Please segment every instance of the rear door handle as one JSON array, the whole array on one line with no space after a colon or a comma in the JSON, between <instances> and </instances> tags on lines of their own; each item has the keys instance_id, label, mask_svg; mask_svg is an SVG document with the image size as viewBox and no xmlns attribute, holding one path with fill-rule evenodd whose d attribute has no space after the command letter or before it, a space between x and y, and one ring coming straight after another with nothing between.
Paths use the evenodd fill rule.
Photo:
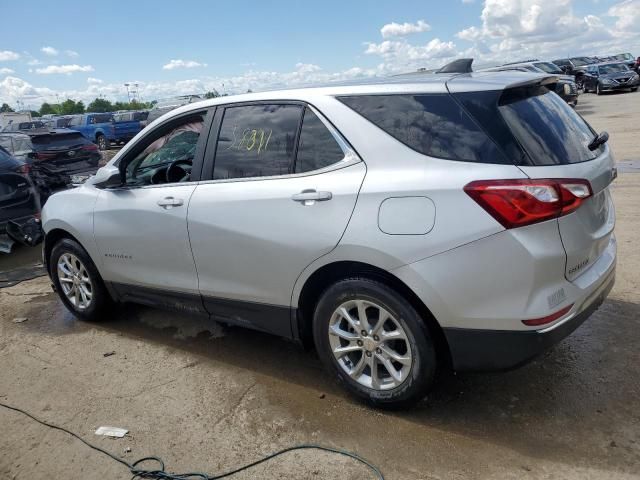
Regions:
<instances>
[{"instance_id":1,"label":"rear door handle","mask_svg":"<svg viewBox=\"0 0 640 480\"><path fill-rule=\"evenodd\" d=\"M332 193L328 191L317 191L312 189L308 189L296 194L292 195L292 201L300 202L304 205L313 205L317 201L327 201L332 199Z\"/></svg>"},{"instance_id":2,"label":"rear door handle","mask_svg":"<svg viewBox=\"0 0 640 480\"><path fill-rule=\"evenodd\" d=\"M157 204L165 209L170 209L174 207L182 206L184 202L183 201L182 199L176 198L169 196L157 201Z\"/></svg>"}]
</instances>

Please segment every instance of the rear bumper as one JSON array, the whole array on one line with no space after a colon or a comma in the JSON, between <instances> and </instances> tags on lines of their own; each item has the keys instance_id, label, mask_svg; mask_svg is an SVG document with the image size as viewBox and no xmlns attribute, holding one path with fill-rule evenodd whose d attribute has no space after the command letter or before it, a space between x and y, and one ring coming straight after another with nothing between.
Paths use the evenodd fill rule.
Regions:
<instances>
[{"instance_id":1,"label":"rear bumper","mask_svg":"<svg viewBox=\"0 0 640 480\"><path fill-rule=\"evenodd\" d=\"M585 300L579 312L552 326L538 331L487 330L456 328L445 328L444 332L449 345L454 369L458 371L475 371L508 370L524 364L559 342L570 334L589 318L600 306L611 290L615 282L615 268L607 276L596 290Z\"/></svg>"}]
</instances>

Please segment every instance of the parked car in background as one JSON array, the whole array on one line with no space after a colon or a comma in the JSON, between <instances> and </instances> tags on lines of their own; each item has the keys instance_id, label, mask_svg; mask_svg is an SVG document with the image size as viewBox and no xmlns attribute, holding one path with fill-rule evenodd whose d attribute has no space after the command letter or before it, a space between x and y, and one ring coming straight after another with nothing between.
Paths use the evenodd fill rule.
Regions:
<instances>
[{"instance_id":1,"label":"parked car in background","mask_svg":"<svg viewBox=\"0 0 640 480\"><path fill-rule=\"evenodd\" d=\"M614 285L616 263L615 214L610 191L616 168L604 133L598 134L546 84L556 82L554 75L525 72L470 72L454 66L441 72L324 87L254 93L213 99L179 108L148 128L82 186L53 195L43 210L45 263L62 302L75 316L87 320L108 319L111 302L136 302L205 315L221 322L256 329L302 341L312 341L329 372L354 395L373 404L398 406L421 399L432 385L438 369L452 363L454 370L508 369L524 363L576 330L600 305Z\"/></svg>"},{"instance_id":2,"label":"parked car in background","mask_svg":"<svg viewBox=\"0 0 640 480\"><path fill-rule=\"evenodd\" d=\"M524 71L552 74L557 76L558 80L555 84L550 84L549 87L554 91L570 105L574 107L577 105L579 92L575 80L574 76L567 75L555 64L551 62L536 60L529 60L527 61L507 63L502 66L486 69L486 71L505 71L509 70Z\"/></svg>"},{"instance_id":3,"label":"parked car in background","mask_svg":"<svg viewBox=\"0 0 640 480\"><path fill-rule=\"evenodd\" d=\"M622 62L626 64L629 68L633 69L635 65L636 61L635 57L630 53L620 53L622 54L617 54L612 57L616 61Z\"/></svg>"},{"instance_id":4,"label":"parked car in background","mask_svg":"<svg viewBox=\"0 0 640 480\"><path fill-rule=\"evenodd\" d=\"M116 121L112 113L89 113L87 114L72 116L68 128L79 132L89 139L97 144L100 150L106 150L111 147L111 143L126 143L132 138L142 129L139 121L132 121L126 120L120 121Z\"/></svg>"},{"instance_id":5,"label":"parked car in background","mask_svg":"<svg viewBox=\"0 0 640 480\"><path fill-rule=\"evenodd\" d=\"M583 88L583 82L584 72L587 65L593 64L598 62L598 60L592 57L572 57L570 58L558 59L551 61L560 67L566 74L574 76L576 84L579 90Z\"/></svg>"},{"instance_id":6,"label":"parked car in background","mask_svg":"<svg viewBox=\"0 0 640 480\"><path fill-rule=\"evenodd\" d=\"M149 112L147 120L147 124L149 124L166 113L181 106L192 103L202 101L202 97L198 95L183 95L185 96L180 96L159 100Z\"/></svg>"},{"instance_id":7,"label":"parked car in background","mask_svg":"<svg viewBox=\"0 0 640 480\"><path fill-rule=\"evenodd\" d=\"M40 196L41 205L56 190L67 187L71 182L71 177L67 171L66 166L61 166L51 163L46 160L38 159L36 150L31 140L31 136L24 133L14 132L0 132L0 145L15 158L25 163L29 175Z\"/></svg>"},{"instance_id":8,"label":"parked car in background","mask_svg":"<svg viewBox=\"0 0 640 480\"><path fill-rule=\"evenodd\" d=\"M149 111L144 110L140 111L135 111L119 112L113 113L114 120L116 127L116 131L119 132L124 131L124 129L128 129L132 139L140 130L142 130L146 125Z\"/></svg>"},{"instance_id":9,"label":"parked car in background","mask_svg":"<svg viewBox=\"0 0 640 480\"><path fill-rule=\"evenodd\" d=\"M619 62L615 63L606 63L591 65L587 66L584 78L584 92L594 91L598 95L604 92L609 91L627 89L631 91L637 91L640 81L639 75L628 67L626 63Z\"/></svg>"},{"instance_id":10,"label":"parked car in background","mask_svg":"<svg viewBox=\"0 0 640 480\"><path fill-rule=\"evenodd\" d=\"M55 116L48 118L42 118L41 120L47 128L68 128L71 120L71 116Z\"/></svg>"},{"instance_id":11,"label":"parked car in background","mask_svg":"<svg viewBox=\"0 0 640 480\"><path fill-rule=\"evenodd\" d=\"M24 162L15 158L0 145L0 234L9 233L16 241L23 241L22 235L16 234L16 230L34 220L40 219L40 202L38 193L29 177L29 168ZM12 222L14 229L10 226Z\"/></svg>"}]
</instances>

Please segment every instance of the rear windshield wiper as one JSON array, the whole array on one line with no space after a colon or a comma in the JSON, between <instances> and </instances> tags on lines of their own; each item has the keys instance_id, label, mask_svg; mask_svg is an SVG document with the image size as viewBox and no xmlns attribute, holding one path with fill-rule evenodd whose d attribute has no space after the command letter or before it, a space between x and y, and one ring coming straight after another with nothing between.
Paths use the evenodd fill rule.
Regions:
<instances>
[{"instance_id":1,"label":"rear windshield wiper","mask_svg":"<svg viewBox=\"0 0 640 480\"><path fill-rule=\"evenodd\" d=\"M608 141L609 137L609 135L606 131L596 134L596 135L593 139L588 145L589 150L593 151Z\"/></svg>"}]
</instances>

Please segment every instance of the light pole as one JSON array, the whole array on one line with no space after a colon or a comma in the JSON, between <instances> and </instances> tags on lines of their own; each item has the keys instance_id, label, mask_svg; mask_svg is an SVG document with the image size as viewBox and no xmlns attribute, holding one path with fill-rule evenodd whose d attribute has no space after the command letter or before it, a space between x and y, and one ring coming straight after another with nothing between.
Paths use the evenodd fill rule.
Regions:
<instances>
[{"instance_id":1,"label":"light pole","mask_svg":"<svg viewBox=\"0 0 640 480\"><path fill-rule=\"evenodd\" d=\"M130 84L129 83L125 83L124 86L126 87L127 91L128 100L129 104L131 102L129 88Z\"/></svg>"}]
</instances>

